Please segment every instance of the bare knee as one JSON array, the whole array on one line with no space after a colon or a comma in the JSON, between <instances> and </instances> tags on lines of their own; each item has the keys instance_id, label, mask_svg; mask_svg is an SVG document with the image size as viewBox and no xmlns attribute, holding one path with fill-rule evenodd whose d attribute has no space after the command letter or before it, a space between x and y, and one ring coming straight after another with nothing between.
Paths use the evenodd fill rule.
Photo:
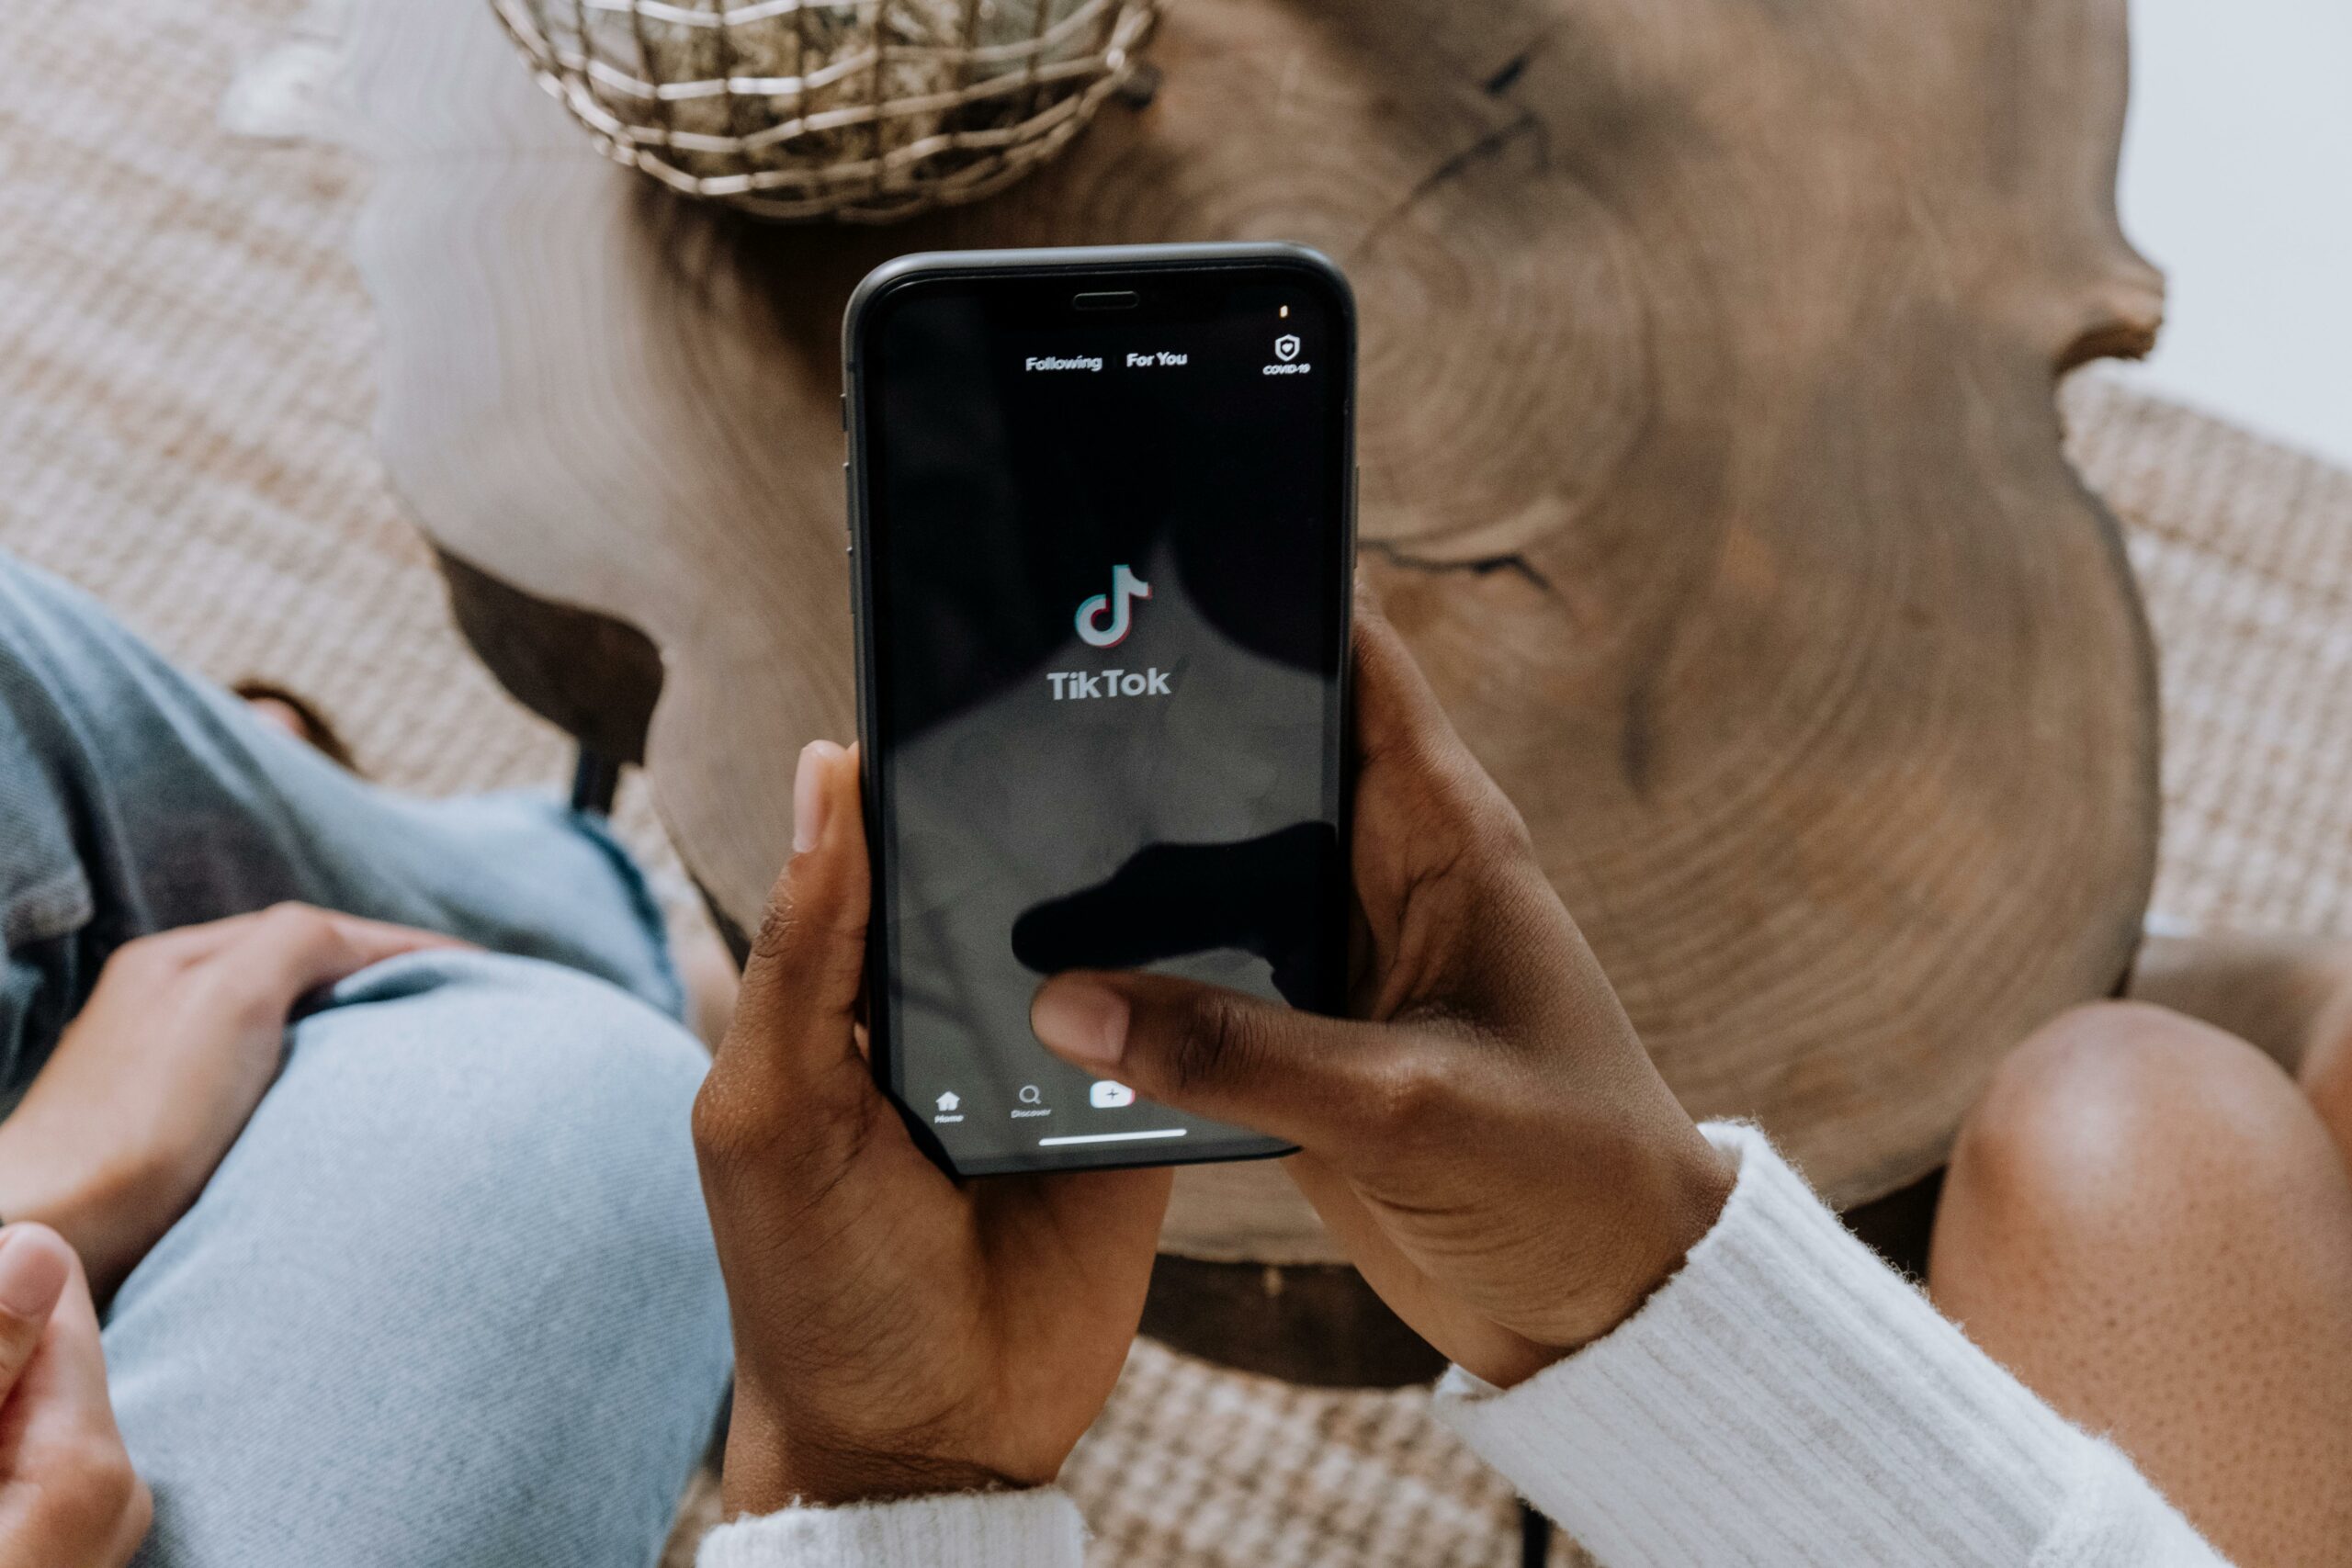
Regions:
<instances>
[{"instance_id":1,"label":"bare knee","mask_svg":"<svg viewBox=\"0 0 2352 1568\"><path fill-rule=\"evenodd\" d=\"M2284 1072L2254 1047L2230 1034L2166 1010L2137 1002L2092 1004L2063 1014L2021 1043L2004 1063L1958 1134L1944 1200L1954 1219L1987 1221L2005 1246L2123 1238L2141 1223L2230 1198L2278 1177L2283 1125L2308 1119L2308 1108Z\"/></svg>"},{"instance_id":2,"label":"bare knee","mask_svg":"<svg viewBox=\"0 0 2352 1568\"><path fill-rule=\"evenodd\" d=\"M2120 1165L2151 1158L2169 1162L2186 1150L2260 1134L2282 1098L2294 1095L2290 1080L2267 1056L2237 1037L2165 1009L2138 1002L2102 1002L2070 1010L2029 1037L2007 1057L1962 1128L1953 1161L2083 1179Z\"/></svg>"},{"instance_id":3,"label":"bare knee","mask_svg":"<svg viewBox=\"0 0 2352 1568\"><path fill-rule=\"evenodd\" d=\"M2352 977L2348 977L2333 1000L2323 1009L2311 1030L2309 1047L2301 1066L2301 1081L2305 1092L2331 1133L2347 1164L2352 1164Z\"/></svg>"},{"instance_id":4,"label":"bare knee","mask_svg":"<svg viewBox=\"0 0 2352 1568\"><path fill-rule=\"evenodd\" d=\"M2114 1436L2148 1475L2236 1562L2316 1562L2344 1539L2348 1503L2339 1460L2352 1387L2352 1187L2312 1105L2274 1062L2234 1036L2155 1007L2111 1004L2065 1014L2016 1049L1967 1121L1956 1146L1934 1231L1929 1283L1934 1301L1984 1348L2074 1422Z\"/></svg>"}]
</instances>

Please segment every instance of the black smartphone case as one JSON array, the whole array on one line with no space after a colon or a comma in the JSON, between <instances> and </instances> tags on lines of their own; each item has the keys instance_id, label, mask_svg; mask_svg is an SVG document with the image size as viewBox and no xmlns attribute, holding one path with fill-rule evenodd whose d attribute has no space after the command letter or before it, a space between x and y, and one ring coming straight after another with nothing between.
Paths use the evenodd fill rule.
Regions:
<instances>
[{"instance_id":1,"label":"black smartphone case","mask_svg":"<svg viewBox=\"0 0 2352 1568\"><path fill-rule=\"evenodd\" d=\"M1312 272L1328 284L1340 305L1348 347L1346 380L1342 389L1343 558L1351 573L1356 553L1355 372L1357 327L1352 290L1335 263L1310 247L1283 243L1203 243L909 254L876 267L854 289L844 311L842 410L848 447L844 466L857 726L863 757L862 802L874 874L874 919L879 925L887 895L881 863L881 798L875 759L880 745L870 693L878 674L878 651L874 643L865 484L867 431L859 386L860 349L872 308L892 290L921 279L1064 276L1114 288L1135 275L1276 265ZM1295 1146L1274 1138L1189 1157L1165 1149L1154 1156L1101 1148L1052 1158L956 1162L902 1091L899 1062L889 1035L882 942L868 942L865 986L871 1065L878 1082L927 1156L955 1178L1242 1161L1295 1153ZM1352 715L1351 594L1340 593L1339 622L1341 711ZM1353 780L1343 757L1340 829L1343 853L1351 839Z\"/></svg>"}]
</instances>

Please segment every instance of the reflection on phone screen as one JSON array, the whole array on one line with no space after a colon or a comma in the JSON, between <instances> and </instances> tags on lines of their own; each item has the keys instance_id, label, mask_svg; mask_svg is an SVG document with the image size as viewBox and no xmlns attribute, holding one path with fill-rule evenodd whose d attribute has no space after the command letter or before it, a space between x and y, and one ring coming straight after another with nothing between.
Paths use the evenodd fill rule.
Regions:
<instances>
[{"instance_id":1,"label":"reflection on phone screen","mask_svg":"<svg viewBox=\"0 0 2352 1568\"><path fill-rule=\"evenodd\" d=\"M1233 1130L1111 1093L1045 1054L1027 1027L1039 976L1072 966L1149 967L1306 1006L1333 1006L1339 979L1339 626L1345 574L1344 474L1336 462L1341 377L1317 367L1332 322L1312 289L1270 279L1227 288L1186 319L1041 318L993 309L982 292L916 288L887 307L870 355L869 525L873 551L889 1025L903 1095L962 1165L1114 1136L1230 1141Z\"/></svg>"}]
</instances>

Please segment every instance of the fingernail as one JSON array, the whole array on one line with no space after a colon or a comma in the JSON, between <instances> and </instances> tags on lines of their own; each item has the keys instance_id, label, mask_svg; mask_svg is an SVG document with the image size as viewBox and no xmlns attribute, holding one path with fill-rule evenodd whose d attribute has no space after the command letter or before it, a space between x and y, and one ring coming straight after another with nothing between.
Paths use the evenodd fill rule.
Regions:
<instances>
[{"instance_id":1,"label":"fingernail","mask_svg":"<svg viewBox=\"0 0 2352 1568\"><path fill-rule=\"evenodd\" d=\"M842 754L841 747L829 740L816 740L804 747L797 762L794 792L794 829L793 847L796 853L807 852L817 845L822 837L828 803L823 784L823 765L830 758Z\"/></svg>"},{"instance_id":2,"label":"fingernail","mask_svg":"<svg viewBox=\"0 0 2352 1568\"><path fill-rule=\"evenodd\" d=\"M1032 1026L1039 1040L1062 1056L1080 1063L1105 1066L1115 1065L1123 1055L1130 1021L1130 1008L1125 996L1099 983L1075 978L1049 980L1033 1001Z\"/></svg>"},{"instance_id":3,"label":"fingernail","mask_svg":"<svg viewBox=\"0 0 2352 1568\"><path fill-rule=\"evenodd\" d=\"M28 1243L27 1232L13 1226L0 1231L0 1308L20 1318L45 1320L62 1293L69 1277L69 1264L61 1248Z\"/></svg>"}]
</instances>

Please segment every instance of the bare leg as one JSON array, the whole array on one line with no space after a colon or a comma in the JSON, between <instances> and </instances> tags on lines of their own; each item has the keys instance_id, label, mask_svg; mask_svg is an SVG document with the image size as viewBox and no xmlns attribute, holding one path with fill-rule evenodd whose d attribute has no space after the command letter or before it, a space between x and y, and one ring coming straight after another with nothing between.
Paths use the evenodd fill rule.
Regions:
<instances>
[{"instance_id":1,"label":"bare leg","mask_svg":"<svg viewBox=\"0 0 2352 1568\"><path fill-rule=\"evenodd\" d=\"M2347 976L2347 982L2330 1005L2320 1010L2311 1033L2311 1044L2301 1060L2301 1083L2318 1114L2328 1126L2347 1166L2352 1168L2352 976Z\"/></svg>"},{"instance_id":2,"label":"bare leg","mask_svg":"<svg viewBox=\"0 0 2352 1568\"><path fill-rule=\"evenodd\" d=\"M2254 1043L2294 1074L2352 1166L2352 939L2224 932L2188 938L2154 937L2144 945L2135 968L2131 995L2207 1021Z\"/></svg>"},{"instance_id":3,"label":"bare leg","mask_svg":"<svg viewBox=\"0 0 2352 1568\"><path fill-rule=\"evenodd\" d=\"M1962 1130L1932 1242L1931 1293L1979 1344L2076 1423L2109 1435L2239 1568L2352 1562L2352 1177L2325 1122L2278 1065L2238 1038L2162 1009L2123 1002L2064 1015L2018 1048Z\"/></svg>"},{"instance_id":4,"label":"bare leg","mask_svg":"<svg viewBox=\"0 0 2352 1568\"><path fill-rule=\"evenodd\" d=\"M2324 1020L2352 989L2352 940L2268 932L2223 932L2188 937L2153 935L2144 942L2134 964L2129 996L2206 1021L2258 1047L2293 1073L2308 1057Z\"/></svg>"}]
</instances>

